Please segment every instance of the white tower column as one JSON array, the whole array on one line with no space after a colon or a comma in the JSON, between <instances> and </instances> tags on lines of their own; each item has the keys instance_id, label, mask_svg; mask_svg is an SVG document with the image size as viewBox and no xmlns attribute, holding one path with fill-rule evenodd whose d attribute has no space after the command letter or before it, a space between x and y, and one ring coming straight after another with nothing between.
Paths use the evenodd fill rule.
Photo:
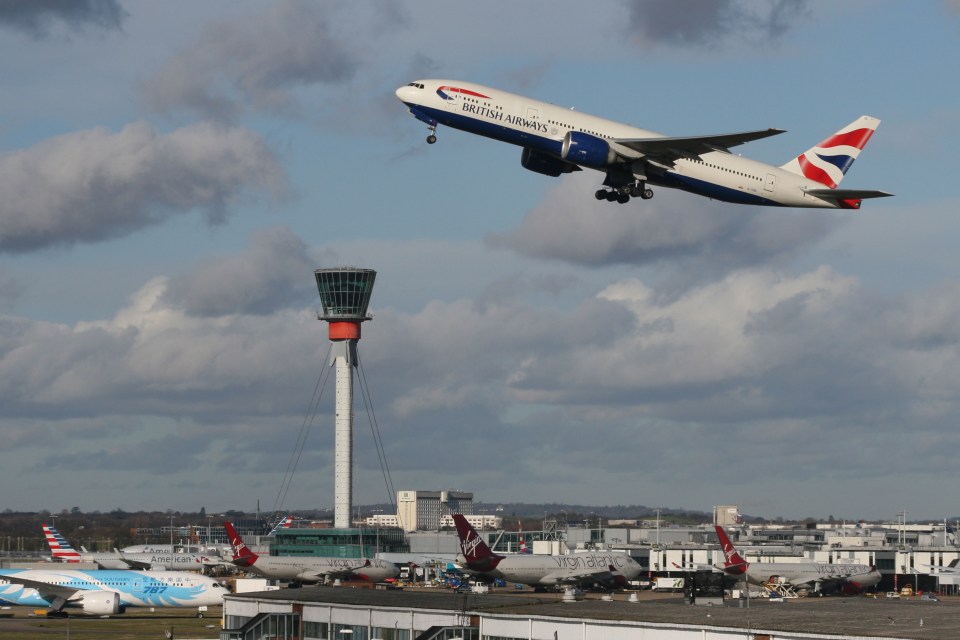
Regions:
<instances>
[{"instance_id":1,"label":"white tower column","mask_svg":"<svg viewBox=\"0 0 960 640\"><path fill-rule=\"evenodd\" d=\"M336 367L335 430L335 495L334 528L350 528L352 524L353 484L352 478L353 464L353 369L355 360L352 356L357 341L351 340L335 341L331 355L331 365Z\"/></svg>"}]
</instances>

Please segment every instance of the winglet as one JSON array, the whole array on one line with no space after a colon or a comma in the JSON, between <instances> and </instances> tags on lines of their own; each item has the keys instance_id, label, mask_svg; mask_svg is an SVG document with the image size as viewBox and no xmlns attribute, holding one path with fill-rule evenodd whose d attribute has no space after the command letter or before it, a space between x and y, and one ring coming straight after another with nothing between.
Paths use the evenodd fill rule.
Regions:
<instances>
[{"instance_id":1,"label":"winglet","mask_svg":"<svg viewBox=\"0 0 960 640\"><path fill-rule=\"evenodd\" d=\"M456 526L462 552L470 569L482 572L493 570L504 557L493 552L477 533L462 514L454 514L453 518Z\"/></svg>"}]
</instances>

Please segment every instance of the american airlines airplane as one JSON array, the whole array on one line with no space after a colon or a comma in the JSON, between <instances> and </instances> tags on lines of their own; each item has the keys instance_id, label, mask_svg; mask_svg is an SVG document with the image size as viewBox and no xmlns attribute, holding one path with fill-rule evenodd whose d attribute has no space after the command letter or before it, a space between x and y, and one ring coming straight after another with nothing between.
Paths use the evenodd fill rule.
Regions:
<instances>
[{"instance_id":1,"label":"american airlines airplane","mask_svg":"<svg viewBox=\"0 0 960 640\"><path fill-rule=\"evenodd\" d=\"M52 613L63 613L64 608L78 608L82 613L92 615L112 615L124 612L127 607L202 607L220 605L227 589L214 579L194 573L171 571L95 570L43 569L39 570L8 569L0 571L0 603L49 608Z\"/></svg>"},{"instance_id":2,"label":"american airlines airplane","mask_svg":"<svg viewBox=\"0 0 960 640\"><path fill-rule=\"evenodd\" d=\"M837 564L813 562L790 562L748 563L736 550L722 526L716 525L716 530L724 555L723 571L729 575L745 577L752 584L763 585L779 579L801 593L816 593L836 591L846 594L856 594L879 583L882 577L876 567L858 564Z\"/></svg>"},{"instance_id":3,"label":"american airlines airplane","mask_svg":"<svg viewBox=\"0 0 960 640\"><path fill-rule=\"evenodd\" d=\"M43 524L42 528L54 561L73 563L88 562L96 563L101 569L139 569L194 570L198 571L226 564L222 558L213 555L192 553L172 553L168 550L148 552L126 552L114 550L113 552L91 552L81 547L81 551L77 551L53 526Z\"/></svg>"},{"instance_id":4,"label":"american airlines airplane","mask_svg":"<svg viewBox=\"0 0 960 640\"><path fill-rule=\"evenodd\" d=\"M224 525L234 549L233 563L240 568L270 579L287 580L310 584L323 582L330 578L358 579L373 582L382 582L399 574L399 570L393 563L378 559L304 556L260 556L247 547L231 523L225 521Z\"/></svg>"},{"instance_id":5,"label":"american airlines airplane","mask_svg":"<svg viewBox=\"0 0 960 640\"><path fill-rule=\"evenodd\" d=\"M455 514L453 518L456 526L465 566L469 571L491 578L500 578L506 581L537 587L588 585L593 583L625 587L628 581L634 578L642 572L640 565L625 552L596 552L561 555L541 555L517 554L508 556L495 554L476 532L463 515Z\"/></svg>"},{"instance_id":6,"label":"american airlines airplane","mask_svg":"<svg viewBox=\"0 0 960 640\"><path fill-rule=\"evenodd\" d=\"M779 128L728 134L682 137L672 137L474 83L438 79L414 81L396 90L396 94L415 118L429 125L428 144L437 142L436 129L440 124L522 147L521 165L528 170L553 177L587 168L605 173L604 187L595 192L596 199L626 203L635 195L645 200L654 196L650 185L680 189L721 201L739 204L815 208L859 209L862 199L891 196L884 191L837 188L841 181L881 122L877 118L863 116L779 167L731 154L729 148L784 132Z\"/></svg>"}]
</instances>

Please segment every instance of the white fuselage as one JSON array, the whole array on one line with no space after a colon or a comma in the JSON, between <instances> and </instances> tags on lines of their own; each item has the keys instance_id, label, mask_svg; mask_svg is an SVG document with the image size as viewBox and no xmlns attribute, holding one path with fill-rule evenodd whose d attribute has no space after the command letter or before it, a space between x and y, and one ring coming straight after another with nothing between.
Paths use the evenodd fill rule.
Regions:
<instances>
[{"instance_id":1,"label":"white fuselage","mask_svg":"<svg viewBox=\"0 0 960 640\"><path fill-rule=\"evenodd\" d=\"M628 581L642 573L640 565L625 552L592 552L562 555L542 555L520 554L504 556L493 570L482 574L487 576L502 579L508 582L524 584L531 586L550 586L586 582L610 572L610 567Z\"/></svg>"},{"instance_id":2,"label":"white fuselage","mask_svg":"<svg viewBox=\"0 0 960 640\"><path fill-rule=\"evenodd\" d=\"M606 140L664 138L662 134L470 82L446 80L420 80L395 92L417 118L528 148L560 158L563 141L569 131L580 131ZM683 190L726 202L795 207L837 208L837 202L807 194L806 189L822 189L824 185L778 167L721 151L676 160L671 168L666 166L646 174L648 183ZM443 91L452 86L456 91Z\"/></svg>"},{"instance_id":3,"label":"white fuselage","mask_svg":"<svg viewBox=\"0 0 960 640\"><path fill-rule=\"evenodd\" d=\"M172 570L189 570L200 571L207 567L219 564L225 564L224 560L218 557L192 553L175 553L163 552L141 553L107 552L94 552L80 551L76 557L70 562L88 562L95 563L103 569L113 569L118 570L134 568L141 568Z\"/></svg>"},{"instance_id":4,"label":"white fuselage","mask_svg":"<svg viewBox=\"0 0 960 640\"><path fill-rule=\"evenodd\" d=\"M835 564L808 562L788 563L778 562L776 563L749 563L747 570L747 579L754 584L761 585L781 581L801 590L820 591L823 586L841 588L845 585L851 585L859 590L874 586L880 582L881 574L873 567L867 565L849 564Z\"/></svg>"},{"instance_id":5,"label":"white fuselage","mask_svg":"<svg viewBox=\"0 0 960 640\"><path fill-rule=\"evenodd\" d=\"M15 605L46 606L53 604L54 597L43 594L41 589L17 583L17 579L52 585L60 589L74 589L79 594L100 591L118 593L122 606L131 607L176 607L220 605L227 590L220 584L211 578L193 573L172 571L96 570L66 570L45 569L41 570L0 570L0 601Z\"/></svg>"},{"instance_id":6,"label":"white fuselage","mask_svg":"<svg viewBox=\"0 0 960 640\"><path fill-rule=\"evenodd\" d=\"M367 567L367 558L304 557L288 556L259 556L253 564L244 568L268 579L285 580L313 583L322 582L329 576L345 577L351 574L364 577L372 582L380 582L398 575L400 570L392 563L384 560L370 559Z\"/></svg>"}]
</instances>

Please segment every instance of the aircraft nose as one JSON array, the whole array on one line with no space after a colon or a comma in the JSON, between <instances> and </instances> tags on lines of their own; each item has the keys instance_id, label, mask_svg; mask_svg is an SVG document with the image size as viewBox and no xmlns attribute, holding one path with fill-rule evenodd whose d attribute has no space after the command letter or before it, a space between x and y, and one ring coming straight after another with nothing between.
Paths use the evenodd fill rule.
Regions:
<instances>
[{"instance_id":1,"label":"aircraft nose","mask_svg":"<svg viewBox=\"0 0 960 640\"><path fill-rule=\"evenodd\" d=\"M405 85L398 88L395 93L397 97L400 101L405 103L409 103L413 101L413 97L418 90L414 87L407 85Z\"/></svg>"}]
</instances>

